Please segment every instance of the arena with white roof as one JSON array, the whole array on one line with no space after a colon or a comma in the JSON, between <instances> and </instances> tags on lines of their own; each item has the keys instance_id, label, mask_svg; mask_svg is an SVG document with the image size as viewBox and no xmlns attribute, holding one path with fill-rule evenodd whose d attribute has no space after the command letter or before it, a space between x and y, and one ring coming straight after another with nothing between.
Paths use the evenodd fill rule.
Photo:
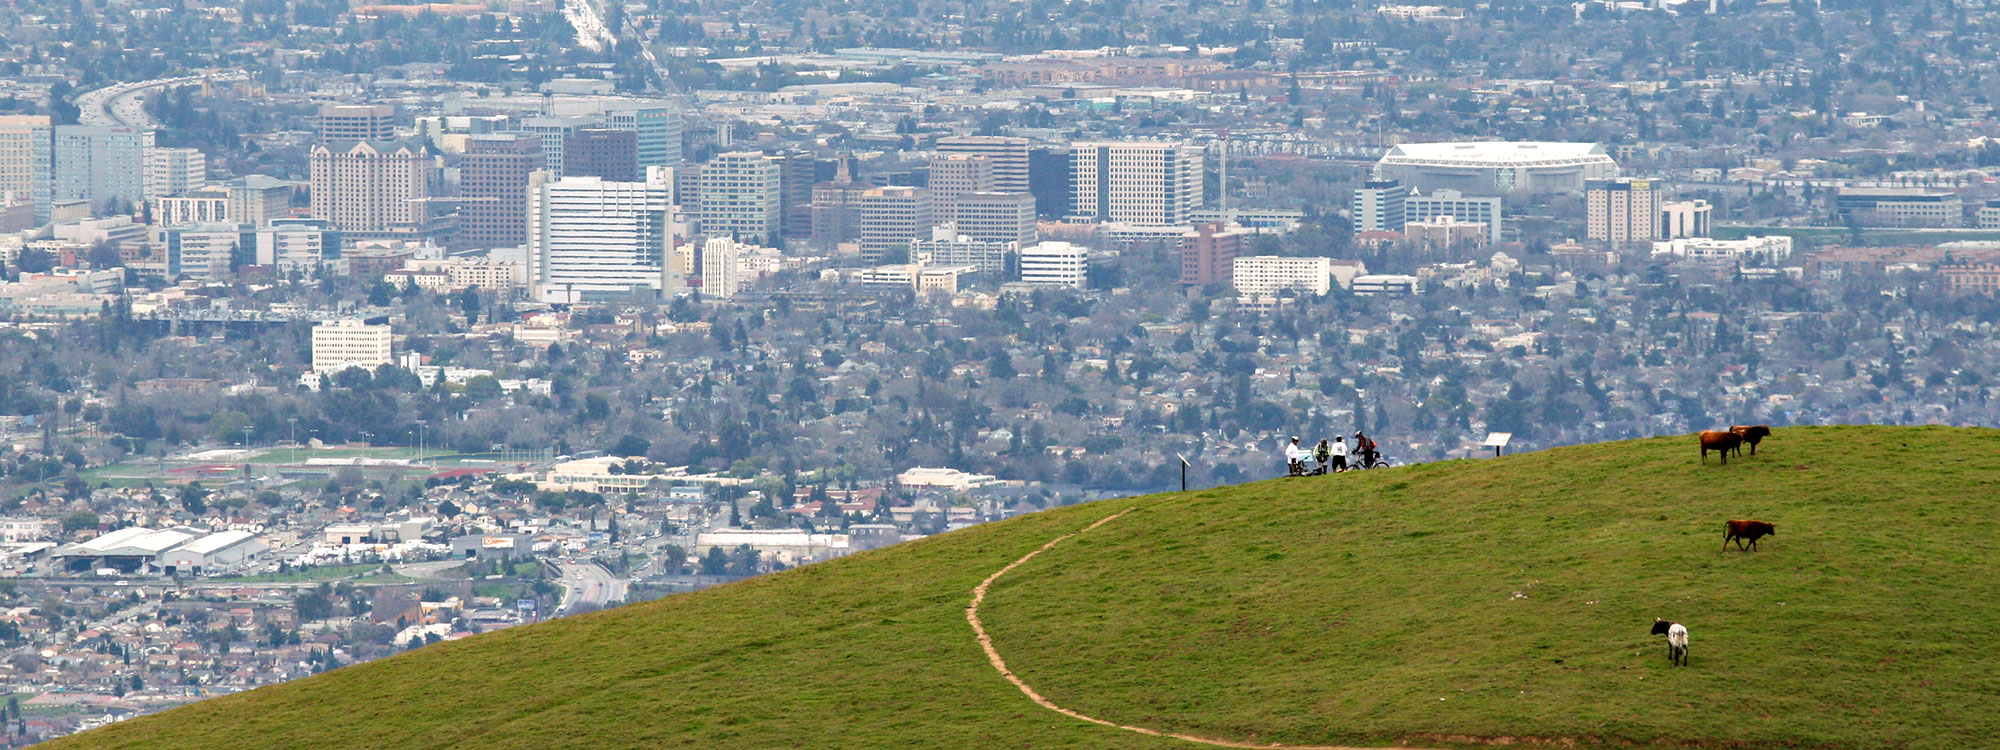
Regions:
<instances>
[{"instance_id":1,"label":"arena with white roof","mask_svg":"<svg viewBox=\"0 0 2000 750\"><path fill-rule=\"evenodd\" d=\"M1391 149L1374 167L1377 178L1394 179L1415 190L1427 193L1450 188L1469 195L1497 195L1509 193L1582 193L1585 180L1617 177L1618 167L1601 145L1593 143L1485 141L1401 144Z\"/></svg>"}]
</instances>

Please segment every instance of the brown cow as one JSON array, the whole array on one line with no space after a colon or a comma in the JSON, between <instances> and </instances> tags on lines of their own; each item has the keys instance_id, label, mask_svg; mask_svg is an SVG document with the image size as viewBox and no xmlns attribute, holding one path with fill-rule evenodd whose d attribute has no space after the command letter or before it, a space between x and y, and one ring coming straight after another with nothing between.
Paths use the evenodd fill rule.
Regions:
<instances>
[{"instance_id":1,"label":"brown cow","mask_svg":"<svg viewBox=\"0 0 2000 750\"><path fill-rule=\"evenodd\" d=\"M1725 465L1730 451L1739 448L1743 437L1733 432L1719 431L1704 431L1699 434L1702 461L1704 464L1710 451L1716 451L1720 453L1721 463Z\"/></svg>"},{"instance_id":2,"label":"brown cow","mask_svg":"<svg viewBox=\"0 0 2000 750\"><path fill-rule=\"evenodd\" d=\"M1740 436L1743 443L1749 444L1751 456L1756 454L1758 444L1765 438L1771 436L1771 428L1767 425L1754 425L1750 426L1732 425L1730 431ZM1741 445L1738 446L1737 455L1741 456Z\"/></svg>"},{"instance_id":3,"label":"brown cow","mask_svg":"<svg viewBox=\"0 0 2000 750\"><path fill-rule=\"evenodd\" d=\"M1744 549L1743 544L1746 539L1749 543L1749 550L1754 551L1757 547L1758 540L1765 536L1775 536L1775 524L1756 520L1728 520L1726 524L1725 551L1731 540L1735 540L1740 550Z\"/></svg>"}]
</instances>

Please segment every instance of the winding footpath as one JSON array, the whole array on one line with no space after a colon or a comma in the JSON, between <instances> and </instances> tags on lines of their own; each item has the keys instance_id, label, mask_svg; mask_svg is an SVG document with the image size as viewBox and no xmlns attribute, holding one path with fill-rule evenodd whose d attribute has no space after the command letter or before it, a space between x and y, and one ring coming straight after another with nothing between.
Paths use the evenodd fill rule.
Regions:
<instances>
[{"instance_id":1,"label":"winding footpath","mask_svg":"<svg viewBox=\"0 0 2000 750\"><path fill-rule=\"evenodd\" d=\"M994 583L1004 575L1069 538L1088 532L1125 515L1135 509L1129 507L1093 523L1081 530L1059 536L990 575L972 590L972 597L966 612L966 618L993 668L1031 700L1042 707L1075 719L1139 734L1180 740L1215 747L1263 750L1387 750L1383 748L1319 745L1286 745L1274 743L1255 743L1217 739L1123 724L1085 714L1055 703L1035 690L1011 669L997 650L979 615L979 608ZM1421 750L1404 746L1395 746L1395 750Z\"/></svg>"}]
</instances>

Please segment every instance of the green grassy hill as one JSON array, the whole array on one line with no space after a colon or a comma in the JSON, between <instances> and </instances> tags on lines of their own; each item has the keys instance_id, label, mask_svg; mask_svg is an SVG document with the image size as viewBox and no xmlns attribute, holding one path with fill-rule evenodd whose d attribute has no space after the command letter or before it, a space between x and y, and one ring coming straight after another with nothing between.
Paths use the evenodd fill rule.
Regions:
<instances>
[{"instance_id":1,"label":"green grassy hill","mask_svg":"<svg viewBox=\"0 0 2000 750\"><path fill-rule=\"evenodd\" d=\"M1689 436L1558 449L1524 455L1117 500L1065 508L697 593L468 639L146 717L51 743L47 747L295 748L299 747L1190 748L1198 745L1084 722L1035 706L989 665L964 616L971 590L993 572L1051 541L1129 507L1130 513L1058 544L997 580L980 611L997 649L1020 677L1057 704L1115 722L1248 743L1454 746L1505 738L1576 746L1962 748L1991 745L2000 727L2000 430L1847 427L1779 430L1756 457L1702 466ZM1755 517L1779 524L1757 553L1720 550L1723 520ZM1682 621L1692 630L1692 666L1669 667L1663 638L1647 634L1655 616Z\"/></svg>"}]
</instances>

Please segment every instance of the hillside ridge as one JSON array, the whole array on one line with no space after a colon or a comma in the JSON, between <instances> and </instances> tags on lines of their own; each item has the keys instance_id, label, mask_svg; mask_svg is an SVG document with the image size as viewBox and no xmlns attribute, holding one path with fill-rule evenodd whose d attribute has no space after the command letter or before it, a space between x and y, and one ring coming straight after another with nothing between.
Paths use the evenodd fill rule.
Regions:
<instances>
[{"instance_id":1,"label":"hillside ridge","mask_svg":"<svg viewBox=\"0 0 2000 750\"><path fill-rule=\"evenodd\" d=\"M1978 645L2000 639L2000 431L1945 428L1783 428L1752 457L1700 466L1693 436L1673 436L1327 477L1275 479L1227 488L1120 499L1060 508L687 595L478 636L145 717L56 741L49 747L383 747L705 746L1189 748L1192 740L1225 747L1461 747L1506 739L1587 747L1963 747L2000 732L2000 660ZM1751 516L1781 524L1758 552L1717 551L1723 520ZM1655 615L1687 623L1695 644L1690 668L1670 668L1649 628ZM1890 463L1856 445L1895 447L1906 460Z\"/></svg>"}]
</instances>

